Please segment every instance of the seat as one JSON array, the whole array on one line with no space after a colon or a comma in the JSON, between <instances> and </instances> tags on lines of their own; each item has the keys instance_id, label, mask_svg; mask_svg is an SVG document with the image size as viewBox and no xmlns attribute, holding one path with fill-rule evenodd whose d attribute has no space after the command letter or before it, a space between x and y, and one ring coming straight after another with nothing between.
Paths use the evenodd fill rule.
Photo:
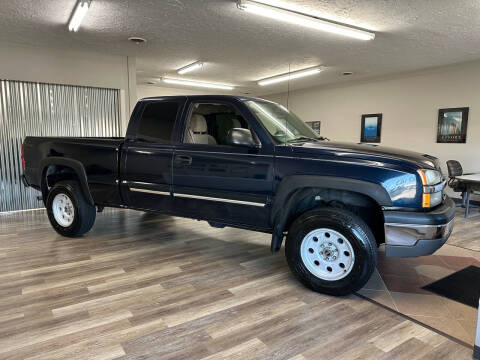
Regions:
<instances>
[{"instance_id":1,"label":"seat","mask_svg":"<svg viewBox=\"0 0 480 360\"><path fill-rule=\"evenodd\" d=\"M206 120L204 116L200 114L192 114L189 125L187 142L198 144L202 144L217 145L217 142L213 136L209 135L207 131L208 129Z\"/></svg>"},{"instance_id":2,"label":"seat","mask_svg":"<svg viewBox=\"0 0 480 360\"><path fill-rule=\"evenodd\" d=\"M236 118L234 114L221 114L216 116L216 133L219 144L227 144L227 138L229 131L233 128L241 128L241 121Z\"/></svg>"},{"instance_id":3,"label":"seat","mask_svg":"<svg viewBox=\"0 0 480 360\"><path fill-rule=\"evenodd\" d=\"M458 176L462 176L463 174L463 169L461 165L458 161L454 160L448 160L447 163L448 174L449 178L448 183L449 187L455 192L462 192L462 193L466 191L466 187L464 183L460 182L455 178Z\"/></svg>"}]
</instances>

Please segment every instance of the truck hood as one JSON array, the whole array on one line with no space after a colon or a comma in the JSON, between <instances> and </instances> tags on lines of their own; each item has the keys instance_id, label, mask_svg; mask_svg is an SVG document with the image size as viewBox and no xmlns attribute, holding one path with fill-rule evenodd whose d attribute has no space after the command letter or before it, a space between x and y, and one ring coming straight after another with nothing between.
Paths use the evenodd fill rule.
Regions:
<instances>
[{"instance_id":1,"label":"truck hood","mask_svg":"<svg viewBox=\"0 0 480 360\"><path fill-rule=\"evenodd\" d=\"M309 142L292 144L293 152L302 153L319 154L319 152L327 153L333 156L339 156L357 158L367 158L396 160L409 162L422 168L439 169L438 159L436 157L426 154L383 146L359 143L340 142L332 141L322 141L320 142Z\"/></svg>"}]
</instances>

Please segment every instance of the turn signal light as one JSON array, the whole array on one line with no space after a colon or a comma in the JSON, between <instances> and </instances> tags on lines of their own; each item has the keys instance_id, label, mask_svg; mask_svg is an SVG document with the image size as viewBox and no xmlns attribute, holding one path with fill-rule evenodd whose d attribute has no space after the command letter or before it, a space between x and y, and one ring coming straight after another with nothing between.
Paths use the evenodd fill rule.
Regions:
<instances>
[{"instance_id":1,"label":"turn signal light","mask_svg":"<svg viewBox=\"0 0 480 360\"><path fill-rule=\"evenodd\" d=\"M430 208L431 202L431 194L423 194L422 201L422 207L425 208Z\"/></svg>"},{"instance_id":2,"label":"turn signal light","mask_svg":"<svg viewBox=\"0 0 480 360\"><path fill-rule=\"evenodd\" d=\"M422 181L423 186L428 184L425 173L422 169L420 169L417 171Z\"/></svg>"}]
</instances>

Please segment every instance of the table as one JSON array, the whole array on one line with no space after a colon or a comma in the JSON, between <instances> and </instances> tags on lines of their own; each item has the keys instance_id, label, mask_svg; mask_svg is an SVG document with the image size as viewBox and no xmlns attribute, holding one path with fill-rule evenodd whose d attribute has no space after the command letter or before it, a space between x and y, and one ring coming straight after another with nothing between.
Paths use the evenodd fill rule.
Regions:
<instances>
[{"instance_id":1,"label":"table","mask_svg":"<svg viewBox=\"0 0 480 360\"><path fill-rule=\"evenodd\" d=\"M480 174L467 174L469 175L464 175L455 177L456 180L465 184L466 188L466 208L465 217L468 217L470 210L470 196L473 191L480 191Z\"/></svg>"}]
</instances>

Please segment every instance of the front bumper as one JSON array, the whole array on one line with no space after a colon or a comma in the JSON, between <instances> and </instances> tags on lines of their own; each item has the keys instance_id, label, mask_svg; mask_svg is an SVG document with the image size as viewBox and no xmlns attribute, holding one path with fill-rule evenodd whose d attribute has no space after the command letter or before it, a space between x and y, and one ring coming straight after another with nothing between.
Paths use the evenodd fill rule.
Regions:
<instances>
[{"instance_id":1,"label":"front bumper","mask_svg":"<svg viewBox=\"0 0 480 360\"><path fill-rule=\"evenodd\" d=\"M440 248L448 239L453 229L453 221L455 214L455 206L454 201L447 197L443 204L429 212L413 212L391 211L384 211L385 222L386 256L391 257L412 257L430 255Z\"/></svg>"}]
</instances>

